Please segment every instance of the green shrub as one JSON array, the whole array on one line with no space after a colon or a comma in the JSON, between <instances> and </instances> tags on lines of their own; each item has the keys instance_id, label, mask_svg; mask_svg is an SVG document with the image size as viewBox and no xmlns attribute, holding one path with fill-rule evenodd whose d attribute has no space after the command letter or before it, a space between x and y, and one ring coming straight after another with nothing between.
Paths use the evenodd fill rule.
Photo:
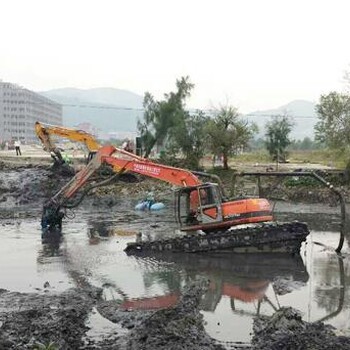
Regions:
<instances>
[{"instance_id":1,"label":"green shrub","mask_svg":"<svg viewBox=\"0 0 350 350\"><path fill-rule=\"evenodd\" d=\"M53 342L51 342L47 344L44 344L39 342L35 344L33 350L58 350L58 349L57 345Z\"/></svg>"},{"instance_id":2,"label":"green shrub","mask_svg":"<svg viewBox=\"0 0 350 350\"><path fill-rule=\"evenodd\" d=\"M285 182L284 180L284 185L287 187L303 187L301 186L310 187L316 187L320 186L320 182L314 178L310 177L300 177L297 176L293 177L286 178Z\"/></svg>"}]
</instances>

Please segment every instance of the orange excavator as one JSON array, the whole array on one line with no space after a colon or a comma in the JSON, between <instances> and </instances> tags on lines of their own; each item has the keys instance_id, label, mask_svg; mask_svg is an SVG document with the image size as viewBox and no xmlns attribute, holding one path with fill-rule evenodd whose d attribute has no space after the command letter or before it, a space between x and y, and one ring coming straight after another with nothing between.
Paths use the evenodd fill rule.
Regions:
<instances>
[{"instance_id":1,"label":"orange excavator","mask_svg":"<svg viewBox=\"0 0 350 350\"><path fill-rule=\"evenodd\" d=\"M289 240L293 241L292 245L285 244L284 248L295 250L295 242L298 252L302 242L308 233L306 225L298 223L281 226L274 224L250 228L248 232L246 228L234 231L230 228L243 224L273 223L273 216L271 206L267 200L262 198L240 198L236 200L226 200L218 183L202 183L199 178L191 171L156 163L112 146L102 146L85 168L75 175L59 192L54 195L44 207L42 219L42 226L43 230L61 229L64 209L75 206L71 199L83 190L82 196L92 188L106 184L110 179L98 183L93 176L101 166L109 166L115 174L113 178L117 177L126 172L132 172L161 180L180 187L175 192L175 212L180 231L198 233L165 241L139 242L129 245L127 251L158 250L183 251L231 250L234 248L246 250L255 240L257 250L267 244L271 248L280 247L281 243L286 237L285 233L288 229L292 231L289 236Z\"/></svg>"},{"instance_id":2,"label":"orange excavator","mask_svg":"<svg viewBox=\"0 0 350 350\"><path fill-rule=\"evenodd\" d=\"M37 121L35 124L35 131L38 137L41 141L43 145L44 150L51 153L55 161L62 164L66 161L63 158L60 150L55 144L52 138L52 135L61 136L59 137L70 139L68 140L84 143L88 150L89 151L88 160L89 161L101 146L94 137L90 134L82 130L71 129L65 127L46 124L41 123Z\"/></svg>"}]
</instances>

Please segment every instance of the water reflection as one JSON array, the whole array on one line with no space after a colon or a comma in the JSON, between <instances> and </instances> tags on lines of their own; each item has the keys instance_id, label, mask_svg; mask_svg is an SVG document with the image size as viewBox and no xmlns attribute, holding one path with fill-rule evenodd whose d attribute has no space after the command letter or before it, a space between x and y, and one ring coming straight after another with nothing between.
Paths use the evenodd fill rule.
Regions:
<instances>
[{"instance_id":1,"label":"water reflection","mask_svg":"<svg viewBox=\"0 0 350 350\"><path fill-rule=\"evenodd\" d=\"M54 257L58 257L63 255L61 244L63 241L63 235L61 231L59 230L54 230L54 229L49 232L47 231L42 233L42 246L38 253L38 257L37 259L38 263L43 264L46 262L47 258Z\"/></svg>"},{"instance_id":2,"label":"water reflection","mask_svg":"<svg viewBox=\"0 0 350 350\"><path fill-rule=\"evenodd\" d=\"M316 287L316 295L318 295L319 302L319 306L324 307L330 313L318 320L324 322L333 318L339 314L343 310L346 293L346 287L347 283L346 279L343 257L338 257L339 275L339 287L337 292L337 296L332 292L335 290L331 289L329 292L333 295L325 295L324 291ZM345 299L349 302L349 296ZM336 305L337 307L333 312L333 310ZM338 303L334 302L338 299ZM328 304L324 303L328 301ZM346 277L349 279L349 276ZM331 300L328 298L331 297Z\"/></svg>"},{"instance_id":3,"label":"water reflection","mask_svg":"<svg viewBox=\"0 0 350 350\"><path fill-rule=\"evenodd\" d=\"M129 308L154 308L168 307L174 304L181 293L182 286L188 281L200 276L210 279L210 285L201 302L201 308L205 311L215 311L222 298L226 297L230 298L231 310L236 311L236 300L245 303L264 302L272 304L266 294L268 287L272 284L276 294L284 294L290 292L297 286L305 285L309 277L304 264L300 256L293 257L284 255L273 254L245 255L233 255L229 254L217 255L191 254L158 254L152 258L160 262L174 263L174 270L171 274L167 271L145 271L144 276L145 289L153 283L158 284L163 281L167 286L168 294L157 297L129 300L125 306Z\"/></svg>"},{"instance_id":4,"label":"water reflection","mask_svg":"<svg viewBox=\"0 0 350 350\"><path fill-rule=\"evenodd\" d=\"M323 242L330 247L336 247L339 237L339 233L313 230L303 255L294 257L276 254L240 255L218 254L213 255L201 254L171 254L140 258L128 257L123 253L128 237L153 224L154 218L142 218L129 224L125 218L111 217L105 220L88 216L74 227L70 226L70 231L65 232L64 245L70 267L82 272L82 276L89 276L90 283L100 286L114 298L119 300L121 309L152 310L174 306L181 296L184 287L189 281L201 276L210 280L210 287L201 300L201 309L207 323L207 330L214 338L249 341L253 318L257 315L270 315L281 306L291 306L300 310L307 321L323 320L342 330L349 326L347 314L350 308L350 296L346 287L350 280L350 266L349 259L339 259L333 250L328 250L321 246L317 246L312 242ZM62 255L61 241L50 244L46 243L39 254L44 257ZM236 334L232 335L232 325L237 328ZM164 226L154 229L164 232ZM314 219L317 223L318 214Z\"/></svg>"},{"instance_id":5,"label":"water reflection","mask_svg":"<svg viewBox=\"0 0 350 350\"><path fill-rule=\"evenodd\" d=\"M87 235L89 239L89 244L94 245L98 244L102 241L114 236L133 236L137 233L133 230L132 230L116 226L115 223L102 220L90 219L88 221L88 226Z\"/></svg>"}]
</instances>

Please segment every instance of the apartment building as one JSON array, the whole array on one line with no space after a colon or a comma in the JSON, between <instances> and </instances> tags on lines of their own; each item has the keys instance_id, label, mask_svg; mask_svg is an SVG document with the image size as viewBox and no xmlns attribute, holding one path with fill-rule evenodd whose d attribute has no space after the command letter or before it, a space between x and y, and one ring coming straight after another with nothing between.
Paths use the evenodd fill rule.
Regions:
<instances>
[{"instance_id":1,"label":"apartment building","mask_svg":"<svg viewBox=\"0 0 350 350\"><path fill-rule=\"evenodd\" d=\"M24 143L28 143L37 142L37 138L35 134L34 127L35 121L56 125L62 125L62 106L59 104L39 94L14 84L6 82L0 81L0 143L6 141L19 140Z\"/></svg>"}]
</instances>

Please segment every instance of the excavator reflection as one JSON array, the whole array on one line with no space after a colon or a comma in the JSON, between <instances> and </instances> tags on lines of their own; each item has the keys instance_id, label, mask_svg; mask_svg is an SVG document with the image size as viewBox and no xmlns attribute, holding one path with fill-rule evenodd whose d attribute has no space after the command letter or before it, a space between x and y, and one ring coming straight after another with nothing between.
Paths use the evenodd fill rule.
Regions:
<instances>
[{"instance_id":1,"label":"excavator reflection","mask_svg":"<svg viewBox=\"0 0 350 350\"><path fill-rule=\"evenodd\" d=\"M243 304L257 304L257 316L260 312L261 305L266 304L277 310L278 306L273 303L266 294L271 285L277 296L281 292L274 288L275 280L282 279L295 282L300 286L307 283L309 276L302 259L300 255L292 256L274 253L268 254L259 253L246 255L218 253L210 255L203 254L169 253L162 253L152 254L151 261L164 263L171 268L170 272L157 269L146 270L143 274L144 282L148 288L155 284L163 284L168 292L162 295L132 299L125 294L119 308L126 310L153 310L171 307L177 304L182 293L182 287L189 281L201 276L210 280L209 288L203 297L201 303L201 310L214 312L223 297L230 298L231 311L252 315L249 311L238 309ZM125 236L132 232L116 229L111 223L101 222L95 223L91 221L88 228L87 235L90 245L98 244L102 241L116 235ZM57 254L63 237L58 234L54 237L52 236L43 246L42 254L46 256L53 256ZM144 266L145 262L144 258L135 257Z\"/></svg>"},{"instance_id":2,"label":"excavator reflection","mask_svg":"<svg viewBox=\"0 0 350 350\"><path fill-rule=\"evenodd\" d=\"M201 303L201 310L214 312L224 296L230 298L230 307L233 312L251 317L262 315L267 306L274 312L280 309L278 297L294 291L295 285L299 288L306 285L309 280L309 275L303 261L300 256L289 257L284 255L271 254L234 255L229 256L224 254L210 256L202 254L191 255L185 254L172 254L171 256L163 254L157 257L160 261L169 262L173 261L181 270L185 271L185 278L179 273L175 273L171 276L177 276L179 280L174 289L174 280L168 286L169 294L148 298L129 299L120 304L122 308L129 310L152 310L172 307L177 303L181 295L181 280L195 279L199 274L210 280L209 289L203 297ZM343 256L333 257L337 261L338 269L333 270L334 279L338 280L339 287L334 290L339 295L333 296L334 288L323 290L332 310L322 317L313 322L328 322L343 312L346 306L347 276ZM158 272L151 271L145 277L149 286L151 280L157 282L161 279L166 284L169 273L160 277ZM270 286L276 298L276 302L267 295ZM245 308L249 304L254 304L255 313L249 307ZM281 288L278 281L282 281L282 286L287 281L287 285ZM316 287L316 294L320 299L320 294ZM330 280L326 279L322 283L326 283ZM289 288L288 282L294 287ZM308 305L313 301L309 300Z\"/></svg>"},{"instance_id":3,"label":"excavator reflection","mask_svg":"<svg viewBox=\"0 0 350 350\"><path fill-rule=\"evenodd\" d=\"M343 257L341 256L337 256L336 258L339 270L339 287L338 303L335 303L337 306L335 310L330 312L317 321L321 322L325 322L335 317L342 312L346 298L345 299L346 293L346 284L347 284L344 264ZM322 304L322 295L320 291L316 290L318 297L319 303ZM332 290L327 290L329 294L333 292ZM335 307L333 303L330 303L331 307Z\"/></svg>"},{"instance_id":4,"label":"excavator reflection","mask_svg":"<svg viewBox=\"0 0 350 350\"><path fill-rule=\"evenodd\" d=\"M108 239L113 236L124 237L135 237L137 232L130 229L122 228L117 228L111 223L106 222L106 220L88 220L88 228L87 233L89 240L89 245L96 245L103 241Z\"/></svg>"},{"instance_id":5,"label":"excavator reflection","mask_svg":"<svg viewBox=\"0 0 350 350\"><path fill-rule=\"evenodd\" d=\"M167 308L175 306L182 294L182 288L189 281L201 276L210 280L209 288L201 300L201 307L203 311L214 312L223 298L229 298L230 307L233 313L250 317L261 315L271 310L276 311L280 308L278 297L291 292L296 288L302 288L309 282L309 275L302 258L298 255L293 257L283 254L265 254L235 255L220 253L210 255L204 254L166 253L159 253L151 256L150 268L143 271L144 286L146 290L155 285L161 285L166 292L160 295L138 298L131 298L119 288L114 287L112 282L107 283L111 286L111 295L114 291L123 298L119 308L123 310L154 310ZM339 289L329 289L321 289L324 293L324 298L331 306L327 313L318 321L327 322L341 313L348 307L346 302L347 282L347 271L342 257L335 257L330 271L335 280L339 282ZM115 235L126 236L132 232L113 228L113 224L100 222L95 226L91 220L87 233L90 244L98 244L101 240L110 238ZM65 253L60 246L62 242L62 235L57 235L56 240L52 237L43 245L37 261L45 264L45 257L60 256ZM148 263L147 259L136 257L143 269ZM320 275L324 277L319 283L323 285L329 282L327 275ZM158 263L165 264L165 269L152 268ZM320 295L316 285L315 295L320 299ZM271 293L275 294L277 302L271 297ZM324 309L324 304L318 306Z\"/></svg>"},{"instance_id":6,"label":"excavator reflection","mask_svg":"<svg viewBox=\"0 0 350 350\"><path fill-rule=\"evenodd\" d=\"M237 309L236 302L251 303L257 303L257 315L259 314L262 303L267 303L275 310L279 309L268 297L266 293L270 285L274 286L274 280L281 278L298 282L305 285L309 277L304 264L300 256L291 257L283 255L269 254L248 255L244 256L223 254L211 256L200 254L193 255L189 254L158 254L155 259L164 262L174 262L176 267L184 271L184 275L180 273L171 274L179 277L178 283L170 282L173 287L169 286L169 293L160 296L125 300L121 305L121 309L134 310L151 310L172 307L177 303L181 295L181 286L185 280L193 279L200 275L210 280L210 285L201 302L201 310L214 312L222 297L230 298L231 309L235 312L251 314L247 311ZM149 285L152 280L159 282L161 280L166 283L169 275L156 272L149 272L145 277Z\"/></svg>"}]
</instances>

